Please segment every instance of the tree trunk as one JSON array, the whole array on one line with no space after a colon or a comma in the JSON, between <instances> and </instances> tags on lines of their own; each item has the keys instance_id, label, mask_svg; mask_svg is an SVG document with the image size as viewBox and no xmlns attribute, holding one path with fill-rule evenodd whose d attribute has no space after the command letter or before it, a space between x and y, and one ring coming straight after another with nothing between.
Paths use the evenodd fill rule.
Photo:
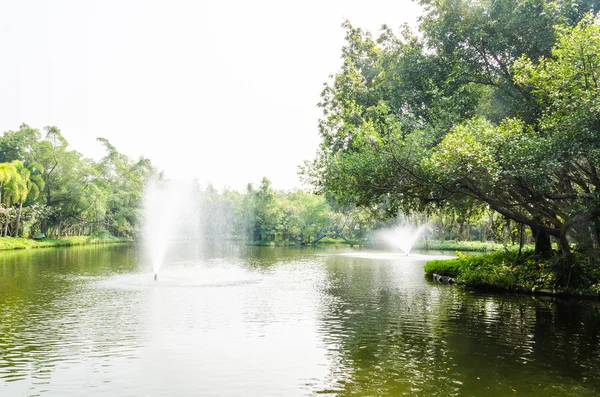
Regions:
<instances>
[{"instance_id":1,"label":"tree trunk","mask_svg":"<svg viewBox=\"0 0 600 397\"><path fill-rule=\"evenodd\" d=\"M7 212L7 217L7 221L5 225L4 234L5 237L8 236L8 232L9 224L11 223L10 218L10 214ZM9 197L7 208L7 211L8 211L9 211L11 206L12 206L12 201Z\"/></svg>"},{"instance_id":2,"label":"tree trunk","mask_svg":"<svg viewBox=\"0 0 600 397\"><path fill-rule=\"evenodd\" d=\"M568 287L569 286L572 270L573 261L573 257L570 251L570 246L567 237L567 228L563 225L560 230L560 234L557 240L559 249L562 255L561 262L562 266L561 273L558 280L559 284Z\"/></svg>"},{"instance_id":3,"label":"tree trunk","mask_svg":"<svg viewBox=\"0 0 600 397\"><path fill-rule=\"evenodd\" d=\"M570 245L567 238L566 234L566 230L563 226L561 229L560 235L558 238L558 245L560 250L563 255L569 255L570 253Z\"/></svg>"},{"instance_id":4,"label":"tree trunk","mask_svg":"<svg viewBox=\"0 0 600 397\"><path fill-rule=\"evenodd\" d=\"M549 233L545 231L539 230L531 227L532 233L535 239L535 246L534 253L537 255L551 256L552 252L552 247Z\"/></svg>"},{"instance_id":5,"label":"tree trunk","mask_svg":"<svg viewBox=\"0 0 600 397\"><path fill-rule=\"evenodd\" d=\"M480 228L480 240L483 244L484 243L487 241L487 228L482 218L482 220L480 223L481 227Z\"/></svg>"},{"instance_id":6,"label":"tree trunk","mask_svg":"<svg viewBox=\"0 0 600 397\"><path fill-rule=\"evenodd\" d=\"M597 250L598 249L600 248L600 220L596 217L593 221L594 226L593 231L593 248Z\"/></svg>"},{"instance_id":7,"label":"tree trunk","mask_svg":"<svg viewBox=\"0 0 600 397\"><path fill-rule=\"evenodd\" d=\"M521 223L519 225L518 223L519 237L519 256L522 252L522 249L524 245L524 234L525 225Z\"/></svg>"},{"instance_id":8,"label":"tree trunk","mask_svg":"<svg viewBox=\"0 0 600 397\"><path fill-rule=\"evenodd\" d=\"M23 202L21 201L20 200L19 205L18 212L16 221L16 225L15 229L14 234L15 237L19 237L20 222L21 218L22 210L22 206Z\"/></svg>"}]
</instances>

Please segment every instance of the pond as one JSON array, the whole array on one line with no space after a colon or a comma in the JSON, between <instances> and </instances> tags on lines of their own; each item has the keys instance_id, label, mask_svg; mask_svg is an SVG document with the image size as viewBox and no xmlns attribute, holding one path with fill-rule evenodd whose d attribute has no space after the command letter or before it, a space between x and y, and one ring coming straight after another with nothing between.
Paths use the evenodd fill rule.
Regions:
<instances>
[{"instance_id":1,"label":"pond","mask_svg":"<svg viewBox=\"0 0 600 397\"><path fill-rule=\"evenodd\" d=\"M593 301L557 300L539 297L473 293L452 286L432 284L424 278L423 264L440 253L401 254L349 249L275 248L227 245L202 247L183 243L169 255L155 282L147 259L134 245L93 246L0 253L0 396L310 396L321 394L340 396L584 396L600 396L600 305Z\"/></svg>"}]
</instances>

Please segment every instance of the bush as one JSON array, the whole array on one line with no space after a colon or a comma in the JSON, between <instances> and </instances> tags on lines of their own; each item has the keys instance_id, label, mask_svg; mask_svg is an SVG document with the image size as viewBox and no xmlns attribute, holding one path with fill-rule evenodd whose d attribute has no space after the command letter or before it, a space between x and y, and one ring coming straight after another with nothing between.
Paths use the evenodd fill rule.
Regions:
<instances>
[{"instance_id":1,"label":"bush","mask_svg":"<svg viewBox=\"0 0 600 397\"><path fill-rule=\"evenodd\" d=\"M502 251L507 249L518 248L517 246L507 246L503 244L497 243L474 241L461 241L447 240L443 241L437 240L429 240L425 241L420 241L415 245L413 249L443 250L452 251L460 250L461 251L478 251L483 252ZM525 246L528 248L533 248L530 246Z\"/></svg>"},{"instance_id":2,"label":"bush","mask_svg":"<svg viewBox=\"0 0 600 397\"><path fill-rule=\"evenodd\" d=\"M506 251L486 255L469 257L460 257L456 259L430 261L425 266L425 273L430 276L434 273L456 278L458 282L468 286L476 287L495 288L506 290L542 288L575 291L591 291L600 289L600 270L597 263L590 263L581 255L575 254L568 257L560 256L549 258L537 256L531 251L525 251L520 254L515 251ZM566 278L565 269L570 269Z\"/></svg>"},{"instance_id":3,"label":"bush","mask_svg":"<svg viewBox=\"0 0 600 397\"><path fill-rule=\"evenodd\" d=\"M103 238L84 236L74 236L72 237L57 239L53 239L47 238L40 241L24 238L4 237L0 237L0 250L26 249L37 248L56 247L89 244L101 244L110 243L129 242L133 240L129 239L110 236Z\"/></svg>"}]
</instances>

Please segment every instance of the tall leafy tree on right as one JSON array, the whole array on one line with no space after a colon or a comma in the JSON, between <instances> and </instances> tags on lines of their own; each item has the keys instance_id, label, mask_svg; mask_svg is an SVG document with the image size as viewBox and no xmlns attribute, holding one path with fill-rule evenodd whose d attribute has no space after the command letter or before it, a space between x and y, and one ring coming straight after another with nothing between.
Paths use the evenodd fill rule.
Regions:
<instances>
[{"instance_id":1,"label":"tall leafy tree on right","mask_svg":"<svg viewBox=\"0 0 600 397\"><path fill-rule=\"evenodd\" d=\"M343 67L325 87L320 105L325 113L320 123L321 144L315 159L303 167L303 175L322 194L343 204L384 205L391 216L398 212L451 210L459 212L474 205L493 209L505 217L530 227L535 237L536 252L541 255L553 255L551 242L554 237L565 264L563 279L567 280L573 243L594 261L600 241L600 102L598 98L600 75L600 24L594 14L600 5L597 1L498 0L494 1L422 0L426 12L420 24L421 35L414 35L407 28L398 38L385 26L379 39L346 23L347 43L342 52Z\"/></svg>"}]
</instances>

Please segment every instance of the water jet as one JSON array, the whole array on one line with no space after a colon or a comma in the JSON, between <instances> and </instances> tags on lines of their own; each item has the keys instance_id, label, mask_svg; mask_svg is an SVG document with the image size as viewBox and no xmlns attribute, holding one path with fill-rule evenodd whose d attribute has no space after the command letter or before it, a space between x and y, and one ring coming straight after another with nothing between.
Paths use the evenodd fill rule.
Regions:
<instances>
[{"instance_id":1,"label":"water jet","mask_svg":"<svg viewBox=\"0 0 600 397\"><path fill-rule=\"evenodd\" d=\"M415 226L408 224L401 224L390 228L379 231L376 235L378 239L382 240L387 247L401 250L406 256L409 256L411 249L428 226L427 225Z\"/></svg>"},{"instance_id":2,"label":"water jet","mask_svg":"<svg viewBox=\"0 0 600 397\"><path fill-rule=\"evenodd\" d=\"M194 207L189 189L185 184L169 181L152 180L147 183L144 201L144 216L143 227L146 252L154 274L154 279L157 280L158 274L164 262L172 241L186 237L183 230L195 220L193 212Z\"/></svg>"}]
</instances>

